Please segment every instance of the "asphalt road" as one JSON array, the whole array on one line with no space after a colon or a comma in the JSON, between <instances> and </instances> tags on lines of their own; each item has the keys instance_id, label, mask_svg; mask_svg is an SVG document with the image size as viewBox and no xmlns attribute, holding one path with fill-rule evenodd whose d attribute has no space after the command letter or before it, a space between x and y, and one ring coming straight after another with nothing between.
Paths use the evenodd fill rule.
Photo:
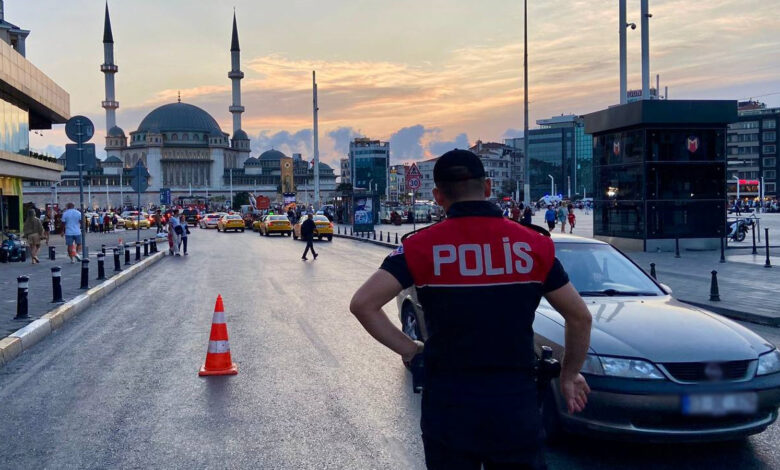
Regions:
<instances>
[{"instance_id":1,"label":"asphalt road","mask_svg":"<svg viewBox=\"0 0 780 470\"><path fill-rule=\"evenodd\" d=\"M424 469L419 432L419 396L411 393L410 380L397 357L370 339L346 308L353 290L376 268L388 250L373 245L340 239L316 244L321 254L317 261L300 261L304 245L289 238L261 237L253 233L219 233L195 229L190 239L191 256L164 260L0 370L0 468L209 468L318 469ZM735 443L700 445L647 445L578 438L548 452L549 468L697 468L720 469L780 468L780 428L775 424L763 434ZM196 374L205 357L213 308L217 294L223 295L233 358L240 370L236 377L201 378ZM756 327L773 341L780 340L776 329ZM396 309L392 303L386 310L395 319Z\"/></svg>"}]
</instances>

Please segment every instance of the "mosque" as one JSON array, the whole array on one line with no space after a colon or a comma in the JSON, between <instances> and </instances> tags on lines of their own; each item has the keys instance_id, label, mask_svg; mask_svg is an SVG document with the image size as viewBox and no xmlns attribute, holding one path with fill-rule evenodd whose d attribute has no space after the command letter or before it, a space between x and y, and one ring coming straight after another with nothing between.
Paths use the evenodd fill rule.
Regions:
<instances>
[{"instance_id":1,"label":"mosque","mask_svg":"<svg viewBox=\"0 0 780 470\"><path fill-rule=\"evenodd\" d=\"M85 204L89 207L114 207L137 203L137 195L130 186L130 171L140 159L149 174L149 187L142 196L142 205L160 204L162 190L170 190L172 202L181 197L209 198L215 204L231 199L229 194L244 191L282 201L282 193L295 193L299 202L313 202L313 166L298 153L289 157L278 150L270 149L255 158L250 156L250 139L242 127L241 81L245 75L240 69L240 45L235 12L233 18L230 53L232 66L228 76L232 83L232 103L228 109L232 116L232 135L223 131L217 121L206 110L179 100L153 109L129 135L116 123L116 110L120 107L115 95L115 76L119 70L114 61L114 42L108 6L106 5L103 36L104 62L100 67L105 79L105 99L102 103L106 117L105 160L96 159L94 170L90 170L87 179ZM333 197L336 185L334 170L326 164L319 163L321 200L325 201ZM74 189L78 196L78 173L65 171L58 189L60 202L74 201L70 195ZM51 202L50 189L42 184L36 189L34 184L25 191L26 195L45 202ZM60 158L64 166L65 155Z\"/></svg>"}]
</instances>

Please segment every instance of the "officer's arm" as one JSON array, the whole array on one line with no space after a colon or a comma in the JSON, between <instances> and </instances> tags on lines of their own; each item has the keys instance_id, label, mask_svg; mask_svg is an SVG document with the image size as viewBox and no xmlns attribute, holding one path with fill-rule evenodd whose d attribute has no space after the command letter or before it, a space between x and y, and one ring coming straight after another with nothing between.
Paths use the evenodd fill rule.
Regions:
<instances>
[{"instance_id":1,"label":"officer's arm","mask_svg":"<svg viewBox=\"0 0 780 470\"><path fill-rule=\"evenodd\" d=\"M371 276L358 290L354 295L350 304L350 310L366 330L378 341L401 356L405 361L409 361L418 351L418 344L413 341L391 322L383 310L383 306L392 300L403 289L397 278L381 268Z\"/></svg>"},{"instance_id":2,"label":"officer's arm","mask_svg":"<svg viewBox=\"0 0 780 470\"><path fill-rule=\"evenodd\" d=\"M565 320L565 350L560 378L562 391L565 396L569 412L577 412L583 410L587 401L587 394L590 390L583 377L579 373L584 363L589 346L592 317L589 310L573 285L569 282L562 287L547 293L545 297L553 308L559 312Z\"/></svg>"}]
</instances>

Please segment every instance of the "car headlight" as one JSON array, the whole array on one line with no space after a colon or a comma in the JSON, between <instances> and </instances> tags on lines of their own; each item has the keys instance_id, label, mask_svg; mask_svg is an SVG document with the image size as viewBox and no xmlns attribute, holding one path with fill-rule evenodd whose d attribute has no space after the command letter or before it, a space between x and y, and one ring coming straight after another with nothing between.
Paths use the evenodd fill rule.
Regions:
<instances>
[{"instance_id":1,"label":"car headlight","mask_svg":"<svg viewBox=\"0 0 780 470\"><path fill-rule=\"evenodd\" d=\"M637 359L622 358L599 356L589 354L580 372L587 374L624 378L639 379L662 380L665 378L658 368L648 361Z\"/></svg>"},{"instance_id":2,"label":"car headlight","mask_svg":"<svg viewBox=\"0 0 780 470\"><path fill-rule=\"evenodd\" d=\"M765 375L780 372L780 352L776 349L772 350L772 351L759 356L758 366L756 375Z\"/></svg>"}]
</instances>

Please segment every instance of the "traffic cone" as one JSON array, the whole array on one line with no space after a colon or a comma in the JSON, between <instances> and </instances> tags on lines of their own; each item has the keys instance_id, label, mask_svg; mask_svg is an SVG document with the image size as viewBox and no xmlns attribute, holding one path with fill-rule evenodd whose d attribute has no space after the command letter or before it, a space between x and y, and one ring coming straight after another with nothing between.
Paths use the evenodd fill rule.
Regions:
<instances>
[{"instance_id":1,"label":"traffic cone","mask_svg":"<svg viewBox=\"0 0 780 470\"><path fill-rule=\"evenodd\" d=\"M228 375L234 375L238 373L237 366L232 360L229 345L227 328L222 298L218 295L216 302L209 341L208 351L205 362L199 372L199 376Z\"/></svg>"}]
</instances>

